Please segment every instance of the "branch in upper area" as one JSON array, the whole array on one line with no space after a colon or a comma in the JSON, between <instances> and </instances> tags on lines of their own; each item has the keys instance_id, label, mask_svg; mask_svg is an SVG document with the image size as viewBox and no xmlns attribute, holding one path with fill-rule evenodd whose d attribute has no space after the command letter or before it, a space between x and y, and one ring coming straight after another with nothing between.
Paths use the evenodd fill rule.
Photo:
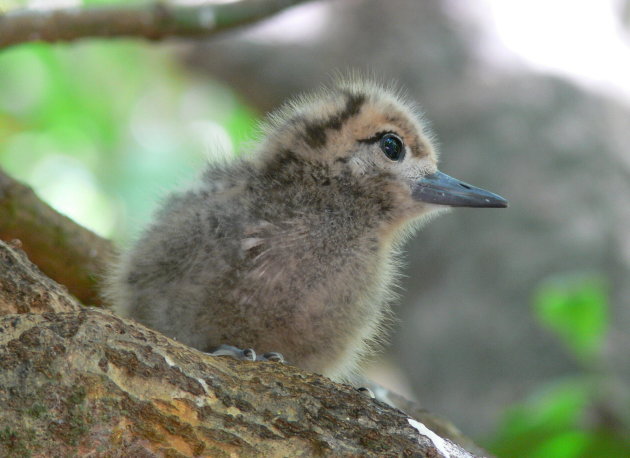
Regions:
<instances>
[{"instance_id":1,"label":"branch in upper area","mask_svg":"<svg viewBox=\"0 0 630 458\"><path fill-rule=\"evenodd\" d=\"M57 212L38 198L32 189L18 182L0 170L0 238L6 240L19 239L23 249L34 263L48 276L64 286L84 304L97 305L101 303L96 284L104 271L104 267L114 251L111 242L97 235Z\"/></svg>"},{"instance_id":2,"label":"branch in upper area","mask_svg":"<svg viewBox=\"0 0 630 458\"><path fill-rule=\"evenodd\" d=\"M264 19L286 8L303 3L310 0L243 0L238 2L219 4L207 2L191 5L179 5L175 3L153 2L142 5L127 6L121 5L67 8L48 10L32 10L22 9L0 14L0 49L22 43L37 41L51 42L72 41L83 38L108 37L141 37L152 40L161 40L168 37L206 37L222 31L244 25Z\"/></svg>"}]
</instances>

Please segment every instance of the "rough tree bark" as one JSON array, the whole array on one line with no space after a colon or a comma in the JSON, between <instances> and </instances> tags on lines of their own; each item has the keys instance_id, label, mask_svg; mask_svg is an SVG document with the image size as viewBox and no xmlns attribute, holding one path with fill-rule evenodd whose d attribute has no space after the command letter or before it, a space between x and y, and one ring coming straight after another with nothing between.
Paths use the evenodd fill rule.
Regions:
<instances>
[{"instance_id":1,"label":"rough tree bark","mask_svg":"<svg viewBox=\"0 0 630 458\"><path fill-rule=\"evenodd\" d=\"M0 312L5 314L0 320L0 456L66 456L74 454L96 456L319 456L324 455L359 456L443 456L468 457L472 455L396 409L359 393L351 387L334 383L325 377L307 373L289 365L244 362L209 356L165 337L140 325L120 318L104 310L82 307L58 285L40 272L19 248L19 244L0 243Z\"/></svg>"}]
</instances>

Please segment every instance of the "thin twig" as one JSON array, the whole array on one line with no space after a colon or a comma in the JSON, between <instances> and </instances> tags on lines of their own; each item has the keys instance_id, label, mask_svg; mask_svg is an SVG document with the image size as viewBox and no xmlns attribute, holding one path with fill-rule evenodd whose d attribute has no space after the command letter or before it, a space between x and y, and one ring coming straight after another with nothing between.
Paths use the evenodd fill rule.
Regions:
<instances>
[{"instance_id":1,"label":"thin twig","mask_svg":"<svg viewBox=\"0 0 630 458\"><path fill-rule=\"evenodd\" d=\"M0 49L22 43L37 41L51 42L72 41L83 38L108 37L141 37L152 40L160 40L170 37L206 37L222 31L264 19L286 8L303 3L310 0L243 0L237 2L218 4L209 2L192 5L179 5L175 3L155 2L133 6L110 6L66 8L42 11L23 9L11 11L0 15Z\"/></svg>"}]
</instances>

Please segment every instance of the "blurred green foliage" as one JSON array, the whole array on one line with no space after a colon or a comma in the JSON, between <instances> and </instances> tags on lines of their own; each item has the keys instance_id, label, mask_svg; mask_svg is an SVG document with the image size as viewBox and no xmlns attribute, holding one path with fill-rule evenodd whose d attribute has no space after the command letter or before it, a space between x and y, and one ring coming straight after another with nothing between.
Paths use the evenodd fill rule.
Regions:
<instances>
[{"instance_id":1,"label":"blurred green foliage","mask_svg":"<svg viewBox=\"0 0 630 458\"><path fill-rule=\"evenodd\" d=\"M609 373L603 356L609 327L609 305L606 284L602 279L596 276L575 275L552 278L543 283L534 296L532 309L540 324L554 334L579 364L580 370L575 376L550 382L540 387L523 402L511 407L507 410L494 438L487 442L488 449L501 458L515 457L524 458L555 458L630 457L630 438L627 427L628 418L621 418L619 412L628 411L630 406L618 408Z\"/></svg>"},{"instance_id":2,"label":"blurred green foliage","mask_svg":"<svg viewBox=\"0 0 630 458\"><path fill-rule=\"evenodd\" d=\"M30 44L0 51L0 166L16 178L30 184L41 197L58 210L104 236L123 240L134 234L147 218L161 194L179 184L189 181L202 168L207 155L232 151L250 136L256 123L256 115L228 88L189 73L179 64L176 53L167 46L156 47L136 41L91 41L67 45Z\"/></svg>"},{"instance_id":3,"label":"blurred green foliage","mask_svg":"<svg viewBox=\"0 0 630 458\"><path fill-rule=\"evenodd\" d=\"M601 279L594 277L578 278L568 277L547 282L541 286L534 299L534 307L536 315L541 323L559 337L569 349L571 353L584 362L592 361L597 358L601 351L609 323L606 289Z\"/></svg>"}]
</instances>

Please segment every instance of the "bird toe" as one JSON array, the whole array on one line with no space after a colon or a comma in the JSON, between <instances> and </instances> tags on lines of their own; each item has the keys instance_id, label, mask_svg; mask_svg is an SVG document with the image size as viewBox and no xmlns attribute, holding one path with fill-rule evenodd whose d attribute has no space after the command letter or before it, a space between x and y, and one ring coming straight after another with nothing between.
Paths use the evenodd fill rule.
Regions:
<instances>
[{"instance_id":1,"label":"bird toe","mask_svg":"<svg viewBox=\"0 0 630 458\"><path fill-rule=\"evenodd\" d=\"M286 362L284 357L281 353L275 352L269 352L262 355L259 360L265 361L269 361L282 363Z\"/></svg>"}]
</instances>

